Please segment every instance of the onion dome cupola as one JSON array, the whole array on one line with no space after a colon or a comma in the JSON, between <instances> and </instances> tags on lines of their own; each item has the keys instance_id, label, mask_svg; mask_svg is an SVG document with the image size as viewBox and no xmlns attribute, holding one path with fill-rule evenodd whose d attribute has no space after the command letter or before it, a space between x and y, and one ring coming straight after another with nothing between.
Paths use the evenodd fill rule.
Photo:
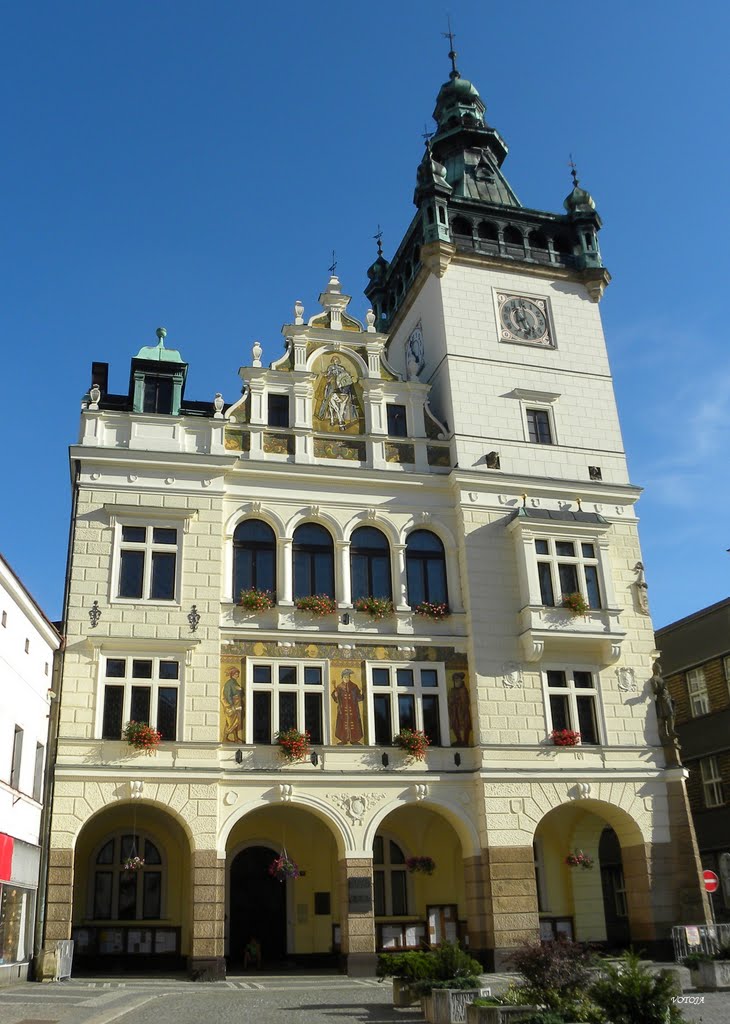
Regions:
<instances>
[{"instance_id":1,"label":"onion dome cupola","mask_svg":"<svg viewBox=\"0 0 730 1024\"><path fill-rule=\"evenodd\" d=\"M167 333L165 328L157 328L158 344L155 346L143 346L132 360L131 365L129 393L133 411L139 413L151 413L180 415L188 367L177 350L165 348L164 341Z\"/></svg>"},{"instance_id":2,"label":"onion dome cupola","mask_svg":"<svg viewBox=\"0 0 730 1024\"><path fill-rule=\"evenodd\" d=\"M427 137L424 156L417 170L417 183L414 195L414 203L422 213L423 234L424 242L451 242L448 213L448 202L453 190L447 180L445 166L434 158L431 142Z\"/></svg>"},{"instance_id":3,"label":"onion dome cupola","mask_svg":"<svg viewBox=\"0 0 730 1024\"><path fill-rule=\"evenodd\" d=\"M597 234L603 224L596 210L596 204L591 194L580 186L576 167L571 158L570 164L573 181L573 189L564 201L564 208L577 233L577 245L575 249L575 255L578 266L585 268L601 268L602 264Z\"/></svg>"},{"instance_id":4,"label":"onion dome cupola","mask_svg":"<svg viewBox=\"0 0 730 1024\"><path fill-rule=\"evenodd\" d=\"M382 232L378 226L378 231L375 236L378 248L377 257L367 270L369 282L365 290L365 294L370 302L378 325L386 318L385 301L387 290L386 284L390 263L383 257L382 240Z\"/></svg>"}]
</instances>

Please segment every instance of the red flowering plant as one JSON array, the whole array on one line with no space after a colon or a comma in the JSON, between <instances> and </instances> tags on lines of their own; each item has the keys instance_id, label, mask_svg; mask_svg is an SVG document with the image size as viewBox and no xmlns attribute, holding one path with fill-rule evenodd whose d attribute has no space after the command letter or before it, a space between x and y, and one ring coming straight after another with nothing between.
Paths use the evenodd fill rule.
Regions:
<instances>
[{"instance_id":1,"label":"red flowering plant","mask_svg":"<svg viewBox=\"0 0 730 1024\"><path fill-rule=\"evenodd\" d=\"M324 616L332 614L336 611L336 602L334 598L324 594L305 596L295 600L295 605L298 610L305 611L317 616Z\"/></svg>"},{"instance_id":2,"label":"red flowering plant","mask_svg":"<svg viewBox=\"0 0 730 1024\"><path fill-rule=\"evenodd\" d=\"M238 603L238 606L250 611L264 611L273 608L275 603L273 592L266 590L259 590L255 588L251 588L241 590Z\"/></svg>"},{"instance_id":3,"label":"red flowering plant","mask_svg":"<svg viewBox=\"0 0 730 1024\"><path fill-rule=\"evenodd\" d=\"M590 608L589 603L581 593L576 591L569 594L562 595L562 606L570 610L573 617L584 616L589 612Z\"/></svg>"},{"instance_id":4,"label":"red flowering plant","mask_svg":"<svg viewBox=\"0 0 730 1024\"><path fill-rule=\"evenodd\" d=\"M279 753L286 762L291 763L301 761L305 759L309 752L310 746L310 736L309 732L300 732L294 728L281 731L276 734L276 741L279 747Z\"/></svg>"},{"instance_id":5,"label":"red flowering plant","mask_svg":"<svg viewBox=\"0 0 730 1024\"><path fill-rule=\"evenodd\" d=\"M450 609L447 603L439 603L424 601L416 605L413 610L415 614L420 616L437 620L443 620L451 614Z\"/></svg>"},{"instance_id":6,"label":"red flowering plant","mask_svg":"<svg viewBox=\"0 0 730 1024\"><path fill-rule=\"evenodd\" d=\"M580 867L585 870L589 870L593 868L595 860L578 848L575 852L568 855L565 860L566 864L572 867Z\"/></svg>"},{"instance_id":7,"label":"red flowering plant","mask_svg":"<svg viewBox=\"0 0 730 1024\"><path fill-rule=\"evenodd\" d=\"M365 612L375 619L381 619L394 614L394 606L392 600L385 598L379 598L371 596L358 598L354 603L354 607L356 611Z\"/></svg>"},{"instance_id":8,"label":"red flowering plant","mask_svg":"<svg viewBox=\"0 0 730 1024\"><path fill-rule=\"evenodd\" d=\"M123 732L123 739L131 746L135 749L144 751L148 755L153 754L160 743L162 738L161 733L154 729L146 723L141 722L129 721L126 725Z\"/></svg>"},{"instance_id":9,"label":"red flowering plant","mask_svg":"<svg viewBox=\"0 0 730 1024\"><path fill-rule=\"evenodd\" d=\"M570 729L554 729L551 734L552 743L557 746L575 746L580 744L581 738L581 733Z\"/></svg>"},{"instance_id":10,"label":"red flowering plant","mask_svg":"<svg viewBox=\"0 0 730 1024\"><path fill-rule=\"evenodd\" d=\"M431 875L435 869L436 865L433 859L428 856L413 856L406 858L405 862L407 870L411 873L421 872L426 874Z\"/></svg>"},{"instance_id":11,"label":"red flowering plant","mask_svg":"<svg viewBox=\"0 0 730 1024\"><path fill-rule=\"evenodd\" d=\"M427 750L431 742L422 730L415 730L404 727L394 738L394 744L398 747L405 751L410 759L418 761L425 761Z\"/></svg>"},{"instance_id":12,"label":"red flowering plant","mask_svg":"<svg viewBox=\"0 0 730 1024\"><path fill-rule=\"evenodd\" d=\"M287 879L294 879L300 877L301 872L296 862L289 858L285 850L283 850L278 857L274 858L268 869L268 874L283 883Z\"/></svg>"}]
</instances>

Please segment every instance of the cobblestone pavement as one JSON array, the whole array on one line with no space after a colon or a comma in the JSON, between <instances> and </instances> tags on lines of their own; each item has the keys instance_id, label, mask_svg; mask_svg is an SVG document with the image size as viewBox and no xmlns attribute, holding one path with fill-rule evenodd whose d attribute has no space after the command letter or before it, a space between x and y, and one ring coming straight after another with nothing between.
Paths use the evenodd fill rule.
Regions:
<instances>
[{"instance_id":1,"label":"cobblestone pavement","mask_svg":"<svg viewBox=\"0 0 730 1024\"><path fill-rule=\"evenodd\" d=\"M182 978L136 978L129 976L92 980L78 979L46 985L24 983L0 990L0 1024L148 1024L334 1024L419 1024L423 1019L419 1009L393 1009L391 986L373 979L351 979L332 973L320 975L277 975L253 974L229 977L228 981L209 984L194 984ZM682 1006L687 1021L696 1024L730 1024L730 992L701 994L685 989ZM510 975L486 975L483 980L496 994L510 981ZM688 972L683 971L683 981L688 985Z\"/></svg>"}]
</instances>

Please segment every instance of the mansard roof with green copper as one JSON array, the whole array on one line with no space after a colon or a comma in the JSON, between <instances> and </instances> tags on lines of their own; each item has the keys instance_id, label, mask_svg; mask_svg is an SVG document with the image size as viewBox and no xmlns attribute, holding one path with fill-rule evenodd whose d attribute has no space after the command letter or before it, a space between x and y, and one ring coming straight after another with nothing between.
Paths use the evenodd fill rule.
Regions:
<instances>
[{"instance_id":1,"label":"mansard roof with green copper","mask_svg":"<svg viewBox=\"0 0 730 1024\"><path fill-rule=\"evenodd\" d=\"M165 328L158 328L156 332L159 340L157 346L143 346L134 358L145 360L184 364L185 360L181 356L179 350L169 349L165 349L164 342L167 332Z\"/></svg>"}]
</instances>

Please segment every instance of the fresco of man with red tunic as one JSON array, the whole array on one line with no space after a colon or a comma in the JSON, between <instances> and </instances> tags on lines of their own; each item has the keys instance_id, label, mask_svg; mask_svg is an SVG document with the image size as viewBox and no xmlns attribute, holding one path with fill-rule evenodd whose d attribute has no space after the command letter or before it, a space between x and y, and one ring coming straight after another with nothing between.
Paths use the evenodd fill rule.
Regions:
<instances>
[{"instance_id":1,"label":"fresco of man with red tunic","mask_svg":"<svg viewBox=\"0 0 730 1024\"><path fill-rule=\"evenodd\" d=\"M361 744L363 739L363 729L360 706L364 699L361 689L353 680L354 673L352 669L346 668L341 671L341 679L332 692L332 697L337 707L335 727L335 737L339 745Z\"/></svg>"}]
</instances>

